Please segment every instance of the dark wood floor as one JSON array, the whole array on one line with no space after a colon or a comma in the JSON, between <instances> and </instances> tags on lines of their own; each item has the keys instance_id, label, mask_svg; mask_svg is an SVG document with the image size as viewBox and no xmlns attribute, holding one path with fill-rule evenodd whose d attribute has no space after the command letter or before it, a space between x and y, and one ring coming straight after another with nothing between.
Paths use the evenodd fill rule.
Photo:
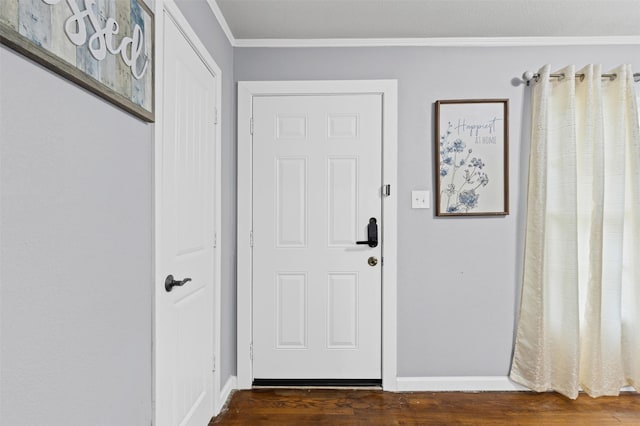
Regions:
<instances>
[{"instance_id":1,"label":"dark wood floor","mask_svg":"<svg viewBox=\"0 0 640 426\"><path fill-rule=\"evenodd\" d=\"M259 389L250 391L238 391L234 393L228 405L219 416L212 420L210 425L582 425L640 425L640 394L626 392L619 397L605 397L594 399L582 394L576 401L554 393L539 394L526 392L444 393L423 392L393 393L374 390L280 389Z\"/></svg>"}]
</instances>

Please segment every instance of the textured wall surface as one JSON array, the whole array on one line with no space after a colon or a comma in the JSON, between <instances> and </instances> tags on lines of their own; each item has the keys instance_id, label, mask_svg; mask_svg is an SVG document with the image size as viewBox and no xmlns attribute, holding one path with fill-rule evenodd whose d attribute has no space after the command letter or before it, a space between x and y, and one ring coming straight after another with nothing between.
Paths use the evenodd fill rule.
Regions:
<instances>
[{"instance_id":1,"label":"textured wall surface","mask_svg":"<svg viewBox=\"0 0 640 426\"><path fill-rule=\"evenodd\" d=\"M149 425L151 418L152 137L152 127L8 49L0 45L0 295L1 301L0 424L9 426L42 424L66 426L109 425Z\"/></svg>"}]
</instances>

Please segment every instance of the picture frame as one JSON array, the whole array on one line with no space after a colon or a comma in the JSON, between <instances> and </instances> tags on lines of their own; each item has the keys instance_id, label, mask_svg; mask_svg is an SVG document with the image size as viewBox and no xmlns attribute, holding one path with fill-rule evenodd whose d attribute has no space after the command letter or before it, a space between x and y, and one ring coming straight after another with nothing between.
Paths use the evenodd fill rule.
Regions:
<instances>
[{"instance_id":1,"label":"picture frame","mask_svg":"<svg viewBox=\"0 0 640 426\"><path fill-rule=\"evenodd\" d=\"M461 99L459 100L438 100L435 104L435 172L436 216L441 217L472 216L504 216L509 214L508 121L509 99Z\"/></svg>"},{"instance_id":2,"label":"picture frame","mask_svg":"<svg viewBox=\"0 0 640 426\"><path fill-rule=\"evenodd\" d=\"M147 122L155 122L155 97L154 88L155 68L154 15L143 0L0 0L0 43L27 57L108 101L120 108Z\"/></svg>"}]
</instances>

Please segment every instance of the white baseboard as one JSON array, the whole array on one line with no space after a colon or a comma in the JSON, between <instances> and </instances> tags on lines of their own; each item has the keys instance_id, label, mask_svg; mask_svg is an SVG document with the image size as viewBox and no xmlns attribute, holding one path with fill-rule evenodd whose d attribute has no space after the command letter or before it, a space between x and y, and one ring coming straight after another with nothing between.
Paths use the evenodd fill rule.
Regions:
<instances>
[{"instance_id":1,"label":"white baseboard","mask_svg":"<svg viewBox=\"0 0 640 426\"><path fill-rule=\"evenodd\" d=\"M531 390L510 380L508 376L464 376L460 377L450 376L442 377L397 377L394 383L390 383L384 389L385 391L398 392L422 391L429 392L492 392L529 391ZM230 376L221 390L216 409L216 415L219 414L234 390L238 389L237 380L237 376ZM630 386L626 386L621 389L621 392L635 392L636 390Z\"/></svg>"},{"instance_id":2,"label":"white baseboard","mask_svg":"<svg viewBox=\"0 0 640 426\"><path fill-rule=\"evenodd\" d=\"M216 406L216 415L219 414L222 409L227 402L233 390L237 389L237 376L230 376L221 390Z\"/></svg>"},{"instance_id":3,"label":"white baseboard","mask_svg":"<svg viewBox=\"0 0 640 426\"><path fill-rule=\"evenodd\" d=\"M397 377L397 391L432 391L436 392L443 391L466 391L470 392L479 391L526 391L530 389L511 381L507 376L469 376L467 377Z\"/></svg>"}]
</instances>

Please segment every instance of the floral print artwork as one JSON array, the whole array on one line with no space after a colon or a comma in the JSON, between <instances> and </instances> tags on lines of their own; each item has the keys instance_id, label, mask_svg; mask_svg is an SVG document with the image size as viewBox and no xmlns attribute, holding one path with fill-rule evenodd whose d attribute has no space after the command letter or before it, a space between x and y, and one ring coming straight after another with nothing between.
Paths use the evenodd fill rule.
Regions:
<instances>
[{"instance_id":1,"label":"floral print artwork","mask_svg":"<svg viewBox=\"0 0 640 426\"><path fill-rule=\"evenodd\" d=\"M481 158L474 156L473 149L467 147L463 140L452 135L453 125L449 121L447 131L440 135L440 168L439 172L441 185L441 203L446 213L465 213L472 212L477 206L483 188L489 184L489 175L483 170L485 165Z\"/></svg>"}]
</instances>

